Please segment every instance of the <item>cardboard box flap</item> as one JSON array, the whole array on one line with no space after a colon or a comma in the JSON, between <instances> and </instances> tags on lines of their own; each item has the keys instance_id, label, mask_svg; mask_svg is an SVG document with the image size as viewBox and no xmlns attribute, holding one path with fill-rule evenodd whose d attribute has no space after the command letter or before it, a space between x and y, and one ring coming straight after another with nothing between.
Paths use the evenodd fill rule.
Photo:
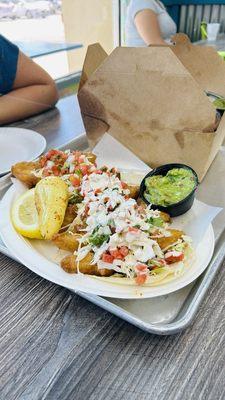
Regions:
<instances>
[{"instance_id":1,"label":"cardboard box flap","mask_svg":"<svg viewBox=\"0 0 225 400\"><path fill-rule=\"evenodd\" d=\"M97 69L108 55L98 42L96 43L89 46L88 45L87 51L84 62L79 85L78 91L81 89L84 84L89 78L93 72Z\"/></svg>"},{"instance_id":2,"label":"cardboard box flap","mask_svg":"<svg viewBox=\"0 0 225 400\"><path fill-rule=\"evenodd\" d=\"M176 34L172 39L176 46L172 46L172 50L202 88L204 90L214 92L221 95L225 97L225 63L223 59L219 56L217 52L213 47L193 45L185 34Z\"/></svg>"},{"instance_id":3,"label":"cardboard box flap","mask_svg":"<svg viewBox=\"0 0 225 400\"><path fill-rule=\"evenodd\" d=\"M191 65L190 60L195 50L184 35L179 35L176 46L132 48L116 48L108 58L100 49L101 55L96 62L92 63L92 56L88 55L84 69L83 80L78 95L78 99L90 146L94 146L106 131L112 136L128 148L142 160L153 167L170 162L179 162L187 164L193 167L201 180L204 176L224 139L225 133L225 114L222 118L216 131L215 122L216 110L204 92L204 90L217 91L221 75L218 81L213 76L213 86L209 85L207 74L200 72L206 67L198 51ZM216 63L219 68L224 70L223 60L222 62L211 48L206 54L211 54L210 59L212 65L216 55ZM184 49L180 49L183 42ZM200 50L204 53L205 47ZM197 62L197 68L193 65Z\"/></svg>"},{"instance_id":4,"label":"cardboard box flap","mask_svg":"<svg viewBox=\"0 0 225 400\"><path fill-rule=\"evenodd\" d=\"M95 127L98 121L105 122L107 127L126 128L130 135L145 134L150 132L154 134L154 130L160 130L172 129L177 131L190 130L208 131L213 130L215 119L215 109L199 86L191 75L169 47L163 47L131 48L121 47L115 49L91 75L79 91L78 97L82 113L86 118L84 122L89 138L96 129L91 131L91 118L96 119ZM101 134L101 128L98 133Z\"/></svg>"}]
</instances>

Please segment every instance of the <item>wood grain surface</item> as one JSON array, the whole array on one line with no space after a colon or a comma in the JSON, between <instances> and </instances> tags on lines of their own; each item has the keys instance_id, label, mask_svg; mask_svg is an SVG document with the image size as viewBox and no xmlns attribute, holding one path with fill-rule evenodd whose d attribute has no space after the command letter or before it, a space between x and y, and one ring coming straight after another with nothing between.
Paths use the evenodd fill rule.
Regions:
<instances>
[{"instance_id":1,"label":"wood grain surface","mask_svg":"<svg viewBox=\"0 0 225 400\"><path fill-rule=\"evenodd\" d=\"M0 400L171 400L225 400L225 272L223 266L210 289L193 325L183 333L168 337L150 335L119 319L69 291L42 279L23 266L0 254ZM34 129L46 136L49 147L57 146L84 132L75 95L59 101L58 108L15 125Z\"/></svg>"},{"instance_id":2,"label":"wood grain surface","mask_svg":"<svg viewBox=\"0 0 225 400\"><path fill-rule=\"evenodd\" d=\"M222 267L201 308L193 325L183 333L168 337L163 337L147 334L115 317L65 289L45 281L24 267L0 254L0 302L1 306L0 317L0 371L1 399L42 400L65 400L69 399L84 400L127 399L182 400L199 399L216 400L225 398L224 376L225 372L225 292L224 288L225 272Z\"/></svg>"}]
</instances>

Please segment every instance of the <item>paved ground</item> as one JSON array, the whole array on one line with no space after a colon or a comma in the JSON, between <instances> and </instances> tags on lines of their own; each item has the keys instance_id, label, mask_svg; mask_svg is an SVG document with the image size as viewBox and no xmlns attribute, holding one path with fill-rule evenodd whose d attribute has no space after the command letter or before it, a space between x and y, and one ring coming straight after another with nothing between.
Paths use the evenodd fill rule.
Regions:
<instances>
[{"instance_id":1,"label":"paved ground","mask_svg":"<svg viewBox=\"0 0 225 400\"><path fill-rule=\"evenodd\" d=\"M32 41L49 41L56 42L65 40L64 28L61 15L53 15L46 18L40 19L30 19L8 20L0 20L0 33L5 36L12 41L23 41L27 40ZM35 60L44 68L55 78L59 77L68 73L68 69L67 56L65 52L48 56L41 57Z\"/></svg>"}]
</instances>

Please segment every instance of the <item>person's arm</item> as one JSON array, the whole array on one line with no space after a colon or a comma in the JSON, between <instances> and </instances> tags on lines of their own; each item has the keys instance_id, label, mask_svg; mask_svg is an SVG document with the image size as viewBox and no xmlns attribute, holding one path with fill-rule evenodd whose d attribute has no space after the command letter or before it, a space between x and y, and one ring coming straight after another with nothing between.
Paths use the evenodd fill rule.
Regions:
<instances>
[{"instance_id":1,"label":"person's arm","mask_svg":"<svg viewBox=\"0 0 225 400\"><path fill-rule=\"evenodd\" d=\"M16 75L12 89L10 92L0 97L0 125L5 124L29 117L30 116L37 114L54 106L58 99L58 93L54 82L47 72L22 53L19 52Z\"/></svg>"},{"instance_id":2,"label":"person's arm","mask_svg":"<svg viewBox=\"0 0 225 400\"><path fill-rule=\"evenodd\" d=\"M136 26L138 32L141 37L147 45L167 45L167 44L163 39L161 35L161 33L158 21L157 14L152 10L148 9L144 9L137 13L134 19L134 22Z\"/></svg>"}]
</instances>

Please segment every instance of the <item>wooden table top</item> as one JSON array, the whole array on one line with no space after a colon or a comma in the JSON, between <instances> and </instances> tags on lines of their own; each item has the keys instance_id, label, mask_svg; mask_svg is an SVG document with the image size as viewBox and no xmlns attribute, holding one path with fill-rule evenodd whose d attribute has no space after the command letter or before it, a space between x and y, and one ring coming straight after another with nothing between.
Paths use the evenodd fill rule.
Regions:
<instances>
[{"instance_id":1,"label":"wooden table top","mask_svg":"<svg viewBox=\"0 0 225 400\"><path fill-rule=\"evenodd\" d=\"M65 289L49 282L36 275L23 266L0 254L0 339L0 399L9 400L144 400L217 400L225 398L224 376L225 372L225 292L224 288L225 270L222 266L195 320L194 324L183 333L168 337L162 337L148 334L117 318L109 313ZM74 97L59 101L59 111L54 110L16 125L32 128L45 135L51 147L64 143L84 131Z\"/></svg>"}]
</instances>

